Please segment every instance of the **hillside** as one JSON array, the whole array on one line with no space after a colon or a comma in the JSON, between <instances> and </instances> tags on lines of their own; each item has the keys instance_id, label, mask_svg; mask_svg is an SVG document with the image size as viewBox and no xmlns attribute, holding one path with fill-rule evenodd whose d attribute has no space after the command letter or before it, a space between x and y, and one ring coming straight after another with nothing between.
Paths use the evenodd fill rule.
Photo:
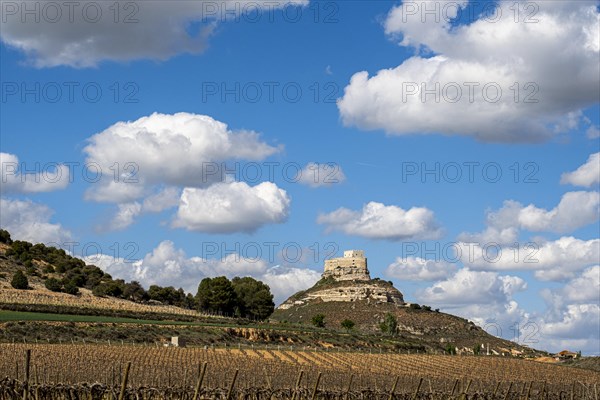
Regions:
<instances>
[{"instance_id":1,"label":"hillside","mask_svg":"<svg viewBox=\"0 0 600 400\"><path fill-rule=\"evenodd\" d=\"M468 354L481 353L527 356L532 357L542 353L537 351L491 335L473 323L462 318L434 310L429 307L404 303L402 294L391 282L371 278L367 265L367 260L362 251L350 250L345 252L343 257L326 261L323 278L311 288L294 294L275 310L271 317L273 321L310 325L314 316L322 316L325 327L339 330L344 319L354 322L353 329L366 334L383 336L398 342L419 343L429 351L437 352L444 351ZM393 328L386 327L385 320L392 321ZM381 330L389 329L385 336Z\"/></svg>"},{"instance_id":2,"label":"hillside","mask_svg":"<svg viewBox=\"0 0 600 400\"><path fill-rule=\"evenodd\" d=\"M85 315L106 317L90 321L24 316L27 326L15 321L14 314L1 316L5 340L35 340L46 335L47 330L61 326L61 336L52 335L53 340L80 339L112 340L116 338L146 341L156 341L166 336L180 334L192 343L200 345L214 343L291 343L317 347L362 348L430 352L484 353L534 356L542 353L493 336L467 320L424 307L404 303L403 294L389 282L371 277L362 253L352 252L353 257L329 260L324 278L313 287L293 295L274 312L269 323L252 323L247 320L202 315L194 309L193 297L173 288L152 287L147 291L134 282L128 283L113 278L98 268L68 255L64 251L44 246L8 240L4 237L4 243L0 243L0 310L45 313L56 315ZM13 289L11 285L12 275L18 271L23 272L28 280L28 290ZM382 333L380 324L391 314L395 320L394 332ZM324 327L316 328L310 321L318 313L324 316ZM147 321L139 326L110 318L127 318ZM340 325L347 318L355 325L347 331ZM183 324L170 326L157 321L177 321ZM50 279L56 286L48 285Z\"/></svg>"},{"instance_id":3,"label":"hillside","mask_svg":"<svg viewBox=\"0 0 600 400\"><path fill-rule=\"evenodd\" d=\"M13 241L4 232L0 246L0 309L18 311L32 311L67 314L116 316L152 319L168 319L190 321L201 316L193 307L193 300L180 289L155 287L147 292L136 282L127 283L121 280L116 280L96 266L86 264L81 260L70 256L62 250L40 244L34 245L27 242ZM18 270L26 276L28 283L28 289L14 289L11 284L12 277ZM192 308L178 306L192 304Z\"/></svg>"}]
</instances>

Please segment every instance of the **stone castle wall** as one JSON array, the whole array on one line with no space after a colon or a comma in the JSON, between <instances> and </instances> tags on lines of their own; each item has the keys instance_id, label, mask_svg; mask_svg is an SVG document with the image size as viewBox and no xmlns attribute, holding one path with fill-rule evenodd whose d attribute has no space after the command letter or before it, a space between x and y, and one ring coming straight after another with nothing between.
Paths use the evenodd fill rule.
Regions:
<instances>
[{"instance_id":1,"label":"stone castle wall","mask_svg":"<svg viewBox=\"0 0 600 400\"><path fill-rule=\"evenodd\" d=\"M323 278L332 277L338 281L347 280L371 280L367 265L367 260L364 256L364 252L359 250L350 250L344 252L344 257L330 259L325 261Z\"/></svg>"}]
</instances>

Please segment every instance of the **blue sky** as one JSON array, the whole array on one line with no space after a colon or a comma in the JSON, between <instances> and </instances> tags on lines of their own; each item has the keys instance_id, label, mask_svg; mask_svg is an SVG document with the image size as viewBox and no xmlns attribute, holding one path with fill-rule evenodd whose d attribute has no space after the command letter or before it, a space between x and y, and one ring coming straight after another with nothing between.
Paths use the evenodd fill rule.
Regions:
<instances>
[{"instance_id":1,"label":"blue sky","mask_svg":"<svg viewBox=\"0 0 600 400\"><path fill-rule=\"evenodd\" d=\"M600 354L599 267L599 81L598 4L594 2L501 2L497 3L439 2L362 2L298 1L294 4L254 2L119 2L119 15L106 3L84 1L69 20L66 8L59 17L51 7L33 2L2 2L1 73L2 225L17 238L71 246L78 257L102 252L91 260L121 278L194 289L204 276L249 275L268 281L279 301L318 280L324 258L351 248L365 249L372 275L393 280L405 298L469 318L489 329L500 325L504 337L515 338L511 326L536 327L534 336L522 334L515 339L535 347ZM225 162L230 172L219 183L201 174ZM472 247L474 259L457 258L451 249ZM501 249L501 258L482 257L482 249ZM82 175L94 168L102 173L97 183ZM522 262L527 255L537 263ZM553 34L556 23L564 28Z\"/></svg>"}]
</instances>

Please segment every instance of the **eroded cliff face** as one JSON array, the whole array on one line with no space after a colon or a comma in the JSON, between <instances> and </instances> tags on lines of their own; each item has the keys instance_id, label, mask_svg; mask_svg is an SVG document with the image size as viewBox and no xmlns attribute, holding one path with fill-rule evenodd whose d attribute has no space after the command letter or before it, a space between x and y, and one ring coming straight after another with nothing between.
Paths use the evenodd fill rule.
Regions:
<instances>
[{"instance_id":1,"label":"eroded cliff face","mask_svg":"<svg viewBox=\"0 0 600 400\"><path fill-rule=\"evenodd\" d=\"M363 300L367 300L379 303L392 303L398 305L404 305L403 294L390 284L382 284L381 282L363 281L345 281L343 286L337 285L333 287L313 288L299 295L292 297L278 307L280 309L287 309L296 306L300 306L312 301L321 301L328 302L335 301L350 302Z\"/></svg>"}]
</instances>

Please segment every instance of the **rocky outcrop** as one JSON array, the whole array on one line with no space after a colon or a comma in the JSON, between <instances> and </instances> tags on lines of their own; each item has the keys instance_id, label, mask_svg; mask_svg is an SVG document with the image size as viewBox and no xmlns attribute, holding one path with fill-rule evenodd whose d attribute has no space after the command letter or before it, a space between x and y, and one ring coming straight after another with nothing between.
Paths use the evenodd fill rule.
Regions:
<instances>
[{"instance_id":1,"label":"rocky outcrop","mask_svg":"<svg viewBox=\"0 0 600 400\"><path fill-rule=\"evenodd\" d=\"M347 284L342 286L327 287L320 289L310 290L299 296L294 296L279 306L280 309L287 309L292 307L306 304L308 302L318 300L326 302L335 301L351 302L355 301L366 300L372 301L378 303L393 303L401 306L404 302L402 293L396 289L390 284L384 284L380 281L370 281L366 282L362 281L347 281Z\"/></svg>"}]
</instances>

